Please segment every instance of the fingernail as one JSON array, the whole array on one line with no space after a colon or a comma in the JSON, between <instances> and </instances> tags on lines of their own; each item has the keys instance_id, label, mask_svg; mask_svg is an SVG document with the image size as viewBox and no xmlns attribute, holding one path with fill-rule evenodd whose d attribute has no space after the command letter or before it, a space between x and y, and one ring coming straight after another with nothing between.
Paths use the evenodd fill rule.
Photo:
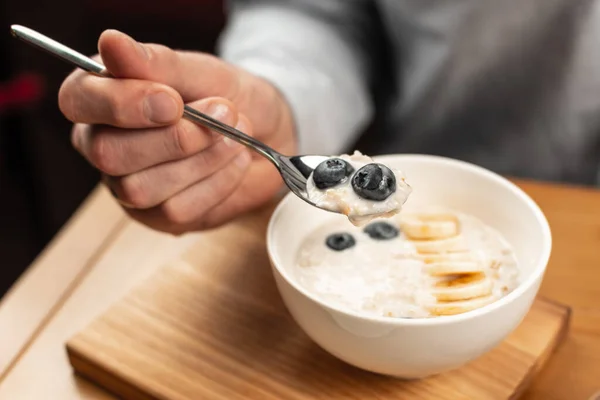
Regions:
<instances>
[{"instance_id":1,"label":"fingernail","mask_svg":"<svg viewBox=\"0 0 600 400\"><path fill-rule=\"evenodd\" d=\"M249 166L251 161L251 157L248 151L243 151L237 157L235 161L236 165L241 169L245 169Z\"/></svg>"},{"instance_id":2,"label":"fingernail","mask_svg":"<svg viewBox=\"0 0 600 400\"><path fill-rule=\"evenodd\" d=\"M231 120L233 116L230 108L226 105L222 103L215 102L210 105L207 110L207 114L213 118L222 122L227 123Z\"/></svg>"},{"instance_id":3,"label":"fingernail","mask_svg":"<svg viewBox=\"0 0 600 400\"><path fill-rule=\"evenodd\" d=\"M244 146L238 142L227 137L225 137L224 136L223 141L229 148L234 149ZM239 130L241 130L240 127L240 123L237 124L235 128Z\"/></svg>"},{"instance_id":4,"label":"fingernail","mask_svg":"<svg viewBox=\"0 0 600 400\"><path fill-rule=\"evenodd\" d=\"M179 107L176 101L168 94L164 92L158 92L147 97L145 101L145 112L148 119L156 123L167 123L175 120L178 116Z\"/></svg>"},{"instance_id":5,"label":"fingernail","mask_svg":"<svg viewBox=\"0 0 600 400\"><path fill-rule=\"evenodd\" d=\"M224 136L223 141L229 148L234 149L238 148L238 147L242 146L241 144L227 137L225 137Z\"/></svg>"},{"instance_id":6,"label":"fingernail","mask_svg":"<svg viewBox=\"0 0 600 400\"><path fill-rule=\"evenodd\" d=\"M224 137L223 142L224 140L225 144L231 148L235 148L239 147L243 145L227 137ZM247 125L244 121L244 119L240 118L235 128L236 129L244 133L246 133L247 129Z\"/></svg>"}]
</instances>

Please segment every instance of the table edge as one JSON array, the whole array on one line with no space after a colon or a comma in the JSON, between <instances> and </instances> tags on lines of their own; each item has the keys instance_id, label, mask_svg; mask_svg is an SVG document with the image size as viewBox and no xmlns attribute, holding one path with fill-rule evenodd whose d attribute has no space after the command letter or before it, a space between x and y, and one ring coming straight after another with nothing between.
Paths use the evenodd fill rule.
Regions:
<instances>
[{"instance_id":1,"label":"table edge","mask_svg":"<svg viewBox=\"0 0 600 400\"><path fill-rule=\"evenodd\" d=\"M18 345L3 350L0 356L0 383L4 380L18 360L70 296L94 265L96 260L110 247L111 241L126 224L127 219L126 215L115 210L113 220L106 221L106 228L102 231L94 231L94 212L100 206L111 207L108 203L111 199L104 186L98 185L90 193L67 222L37 256L20 277L11 287L0 301L0 330L3 334L3 342L7 343L9 338ZM47 271L56 261L56 256L61 250L68 249L72 243L69 239L76 232L87 229L96 233L96 243L74 261L60 266L68 269L62 280L53 283L55 290L34 299L35 308L29 303L32 293L39 293L36 289L46 278ZM14 316L14 310L25 307L33 313L35 317L16 322Z\"/></svg>"}]
</instances>

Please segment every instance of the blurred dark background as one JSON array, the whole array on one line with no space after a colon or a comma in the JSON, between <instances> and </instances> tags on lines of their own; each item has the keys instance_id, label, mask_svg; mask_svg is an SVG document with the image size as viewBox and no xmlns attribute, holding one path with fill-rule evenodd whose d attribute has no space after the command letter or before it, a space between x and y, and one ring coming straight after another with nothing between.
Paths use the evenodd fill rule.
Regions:
<instances>
[{"instance_id":1,"label":"blurred dark background","mask_svg":"<svg viewBox=\"0 0 600 400\"><path fill-rule=\"evenodd\" d=\"M61 82L72 69L69 65L11 37L9 31L10 24L21 24L41 32L85 54L97 53L97 38L103 30L110 28L122 30L140 41L161 43L174 48L214 52L215 42L224 23L222 0L118 1L62 0L29 2L9 0L0 0L0 285L0 298L63 225L98 182L99 175L72 148L70 142L70 122L63 117L57 106L57 95Z\"/></svg>"}]
</instances>

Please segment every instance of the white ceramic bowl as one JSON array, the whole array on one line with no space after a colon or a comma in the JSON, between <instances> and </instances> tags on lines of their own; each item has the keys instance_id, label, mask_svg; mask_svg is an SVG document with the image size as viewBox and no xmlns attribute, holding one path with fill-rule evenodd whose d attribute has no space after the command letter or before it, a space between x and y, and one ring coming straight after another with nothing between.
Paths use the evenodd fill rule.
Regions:
<instances>
[{"instance_id":1,"label":"white ceramic bowl","mask_svg":"<svg viewBox=\"0 0 600 400\"><path fill-rule=\"evenodd\" d=\"M354 366L373 372L405 378L420 378L457 368L491 350L516 328L529 310L541 284L551 252L551 232L545 216L532 199L516 186L501 176L475 165L443 157L424 155L389 155L374 158L379 162L403 170L413 191L404 208L427 205L446 206L475 216L499 231L514 248L522 271L521 284L512 292L498 301L476 310L459 315L420 319L401 319L367 316L343 310L327 304L308 292L293 279L292 268L297 251L302 241L311 231L324 222L346 217L314 208L290 193L281 201L271 218L267 233L267 246L279 292L292 316L310 338L329 353Z\"/></svg>"}]
</instances>

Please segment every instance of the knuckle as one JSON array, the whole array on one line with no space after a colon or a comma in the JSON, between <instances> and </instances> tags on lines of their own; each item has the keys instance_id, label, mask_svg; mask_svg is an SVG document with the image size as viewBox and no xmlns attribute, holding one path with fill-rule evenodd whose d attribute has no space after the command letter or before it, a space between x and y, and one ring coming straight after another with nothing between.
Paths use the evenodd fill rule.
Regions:
<instances>
[{"instance_id":1,"label":"knuckle","mask_svg":"<svg viewBox=\"0 0 600 400\"><path fill-rule=\"evenodd\" d=\"M244 175L246 169L243 169L238 165L236 159L235 161L230 162L228 166L226 171L227 173L225 178L221 180L223 184L221 190L224 191L229 191L233 188L237 187Z\"/></svg>"},{"instance_id":2,"label":"knuckle","mask_svg":"<svg viewBox=\"0 0 600 400\"><path fill-rule=\"evenodd\" d=\"M210 167L216 165L217 160L213 160L216 162L211 162L211 159L214 159L213 154L214 150L210 149L197 153L194 157L194 167L199 171L210 171L215 169Z\"/></svg>"},{"instance_id":3,"label":"knuckle","mask_svg":"<svg viewBox=\"0 0 600 400\"><path fill-rule=\"evenodd\" d=\"M173 125L170 130L170 139L174 148L175 156L180 157L185 157L195 153L199 150L196 139L197 135L194 131L194 126L186 121L180 121Z\"/></svg>"},{"instance_id":4,"label":"knuckle","mask_svg":"<svg viewBox=\"0 0 600 400\"><path fill-rule=\"evenodd\" d=\"M169 199L163 203L161 207L163 215L167 222L171 227L172 230L179 230L184 225L191 223L194 219L193 214L189 212L172 199Z\"/></svg>"},{"instance_id":5,"label":"knuckle","mask_svg":"<svg viewBox=\"0 0 600 400\"><path fill-rule=\"evenodd\" d=\"M77 108L75 104L74 97L75 97L74 92L73 84L71 75L61 84L59 89L58 96L58 105L61 112L66 118L72 122L78 122L77 114Z\"/></svg>"},{"instance_id":6,"label":"knuckle","mask_svg":"<svg viewBox=\"0 0 600 400\"><path fill-rule=\"evenodd\" d=\"M70 138L71 143L72 147L79 151L80 153L83 149L82 142L82 137L84 133L83 131L84 127L79 124L74 124L71 129Z\"/></svg>"},{"instance_id":7,"label":"knuckle","mask_svg":"<svg viewBox=\"0 0 600 400\"><path fill-rule=\"evenodd\" d=\"M175 51L167 46L162 44L154 43L144 43L143 47L147 56L146 65L149 67L153 64L166 64L172 66L173 70L175 71L180 69L180 63L179 52ZM155 75L150 67L148 73L150 76Z\"/></svg>"},{"instance_id":8,"label":"knuckle","mask_svg":"<svg viewBox=\"0 0 600 400\"><path fill-rule=\"evenodd\" d=\"M122 127L127 126L131 122L130 119L128 110L131 108L131 103L125 101L123 96L118 96L112 93L107 96L107 102L110 115L113 125Z\"/></svg>"},{"instance_id":9,"label":"knuckle","mask_svg":"<svg viewBox=\"0 0 600 400\"><path fill-rule=\"evenodd\" d=\"M232 80L228 97L232 99L238 104L252 104L251 100L252 101L255 96L255 81L251 79L248 79L245 75L241 74L235 74L235 79Z\"/></svg>"},{"instance_id":10,"label":"knuckle","mask_svg":"<svg viewBox=\"0 0 600 400\"><path fill-rule=\"evenodd\" d=\"M198 55L200 59L201 62L207 65L212 69L227 68L229 67L229 64L227 64L219 57L213 54L207 53L199 53Z\"/></svg>"},{"instance_id":11,"label":"knuckle","mask_svg":"<svg viewBox=\"0 0 600 400\"><path fill-rule=\"evenodd\" d=\"M228 65L219 57L211 53L205 52L178 51L176 54L180 62L185 62L189 60L193 60L192 62L203 65L207 66L210 70L224 66Z\"/></svg>"},{"instance_id":12,"label":"knuckle","mask_svg":"<svg viewBox=\"0 0 600 400\"><path fill-rule=\"evenodd\" d=\"M221 174L222 180L215 181L211 186L211 198L220 199L225 197L229 193L230 189L234 186L235 182L232 178L234 178L234 174L228 172L232 169L228 167L222 172L226 172L226 173Z\"/></svg>"},{"instance_id":13,"label":"knuckle","mask_svg":"<svg viewBox=\"0 0 600 400\"><path fill-rule=\"evenodd\" d=\"M119 178L116 183L119 187L121 195L123 201L131 205L136 208L141 209L149 208L152 204L149 194L148 187L143 177L138 173Z\"/></svg>"},{"instance_id":14,"label":"knuckle","mask_svg":"<svg viewBox=\"0 0 600 400\"><path fill-rule=\"evenodd\" d=\"M172 51L169 47L158 43L146 43L142 44L147 55L149 60L151 61L157 58L164 58L170 56Z\"/></svg>"},{"instance_id":15,"label":"knuckle","mask_svg":"<svg viewBox=\"0 0 600 400\"><path fill-rule=\"evenodd\" d=\"M234 161L224 168L219 175L219 179L213 180L211 187L210 197L214 199L219 199L219 203L227 197L234 191L236 190L242 181L245 172L237 166Z\"/></svg>"},{"instance_id":16,"label":"knuckle","mask_svg":"<svg viewBox=\"0 0 600 400\"><path fill-rule=\"evenodd\" d=\"M91 139L88 156L89 160L96 168L105 173L111 175L119 175L119 170L117 160L115 155L111 148L112 146L108 137L100 134L94 134Z\"/></svg>"},{"instance_id":17,"label":"knuckle","mask_svg":"<svg viewBox=\"0 0 600 400\"><path fill-rule=\"evenodd\" d=\"M244 104L244 101L247 101L248 95L249 87L254 80L248 79L247 75L239 71L232 71L231 75L230 84L226 96L237 104Z\"/></svg>"}]
</instances>

